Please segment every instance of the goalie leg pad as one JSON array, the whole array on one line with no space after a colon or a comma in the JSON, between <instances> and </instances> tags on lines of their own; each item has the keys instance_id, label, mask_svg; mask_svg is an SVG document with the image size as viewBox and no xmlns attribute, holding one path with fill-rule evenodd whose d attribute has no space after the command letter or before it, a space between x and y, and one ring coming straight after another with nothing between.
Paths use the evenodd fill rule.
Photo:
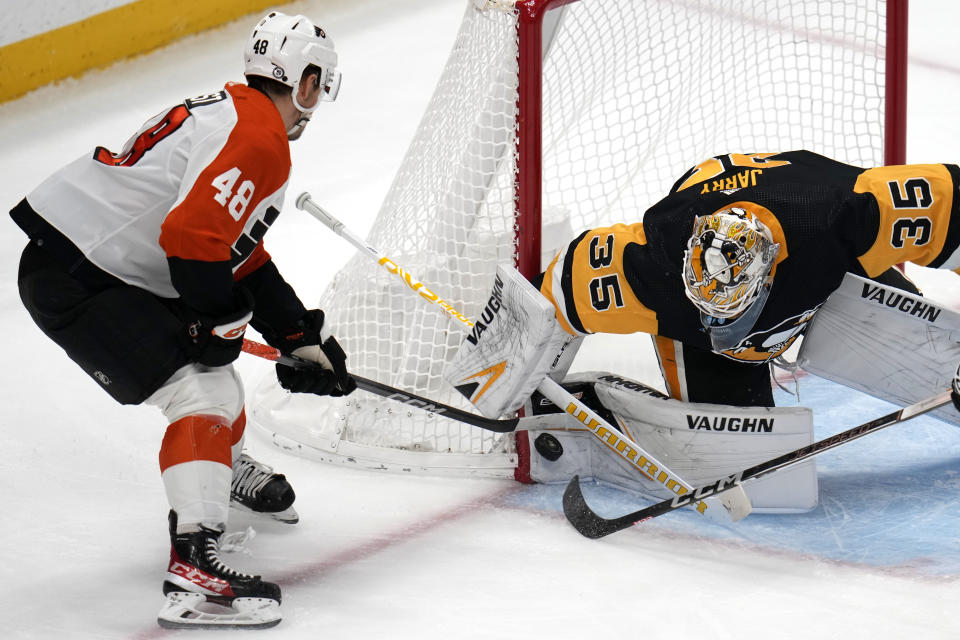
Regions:
<instances>
[{"instance_id":1,"label":"goalie leg pad","mask_svg":"<svg viewBox=\"0 0 960 640\"><path fill-rule=\"evenodd\" d=\"M847 274L841 284L816 314L803 339L797 362L804 370L887 401L904 406L920 401L935 390L949 388L960 356L960 314L930 300L878 282ZM960 427L960 414L951 405L934 410L930 415Z\"/></svg>"},{"instance_id":2,"label":"goalie leg pad","mask_svg":"<svg viewBox=\"0 0 960 640\"><path fill-rule=\"evenodd\" d=\"M611 423L694 486L701 486L813 442L812 412L805 408L744 408L673 400L643 384L610 374L592 372L573 375L564 382L565 387L597 410L611 414ZM622 489L660 500L672 497L669 492L653 493L652 486L637 475L636 469L618 457L608 455L601 443L587 431L565 429L561 417L556 428L530 432L529 436L534 443L544 434L556 440L562 453L552 461L535 446L530 456L530 478L538 483L567 482L573 476L590 477ZM778 513L805 512L818 506L818 489L815 462L812 460L746 483L744 487L756 513ZM528 413L536 415L558 410L535 394L527 406Z\"/></svg>"},{"instance_id":3,"label":"goalie leg pad","mask_svg":"<svg viewBox=\"0 0 960 640\"><path fill-rule=\"evenodd\" d=\"M491 295L483 311L453 359L446 365L444 378L473 403L486 416L495 418L517 411L548 374L561 377L580 341L562 329L556 320L554 307L521 274L511 267L499 265Z\"/></svg>"}]
</instances>

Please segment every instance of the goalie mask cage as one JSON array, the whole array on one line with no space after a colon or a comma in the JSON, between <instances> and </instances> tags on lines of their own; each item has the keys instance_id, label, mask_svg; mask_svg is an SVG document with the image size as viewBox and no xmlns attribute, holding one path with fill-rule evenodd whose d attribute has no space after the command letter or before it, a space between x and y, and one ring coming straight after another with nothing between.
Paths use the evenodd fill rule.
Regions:
<instances>
[{"instance_id":1,"label":"goalie mask cage","mask_svg":"<svg viewBox=\"0 0 960 640\"><path fill-rule=\"evenodd\" d=\"M861 167L904 162L906 0L470 0L441 78L366 241L469 317L477 317L488 297L497 263L513 261L526 276L535 275L558 248L584 229L638 219L686 169L708 157L724 153L808 149ZM277 446L309 457L366 468L511 477L527 450L525 434L496 434L360 391L340 400L287 393L268 375L256 389L251 415L255 425L268 432ZM442 379L443 367L464 338L465 330L364 255L357 255L336 275L320 301L355 373L467 410L474 408Z\"/></svg>"}]
</instances>

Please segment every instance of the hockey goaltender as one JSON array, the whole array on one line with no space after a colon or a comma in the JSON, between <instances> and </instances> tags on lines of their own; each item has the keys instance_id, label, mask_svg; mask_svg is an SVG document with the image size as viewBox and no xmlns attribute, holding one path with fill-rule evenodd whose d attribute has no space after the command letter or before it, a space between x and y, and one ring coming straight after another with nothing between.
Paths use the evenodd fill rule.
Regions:
<instances>
[{"instance_id":1,"label":"hockey goaltender","mask_svg":"<svg viewBox=\"0 0 960 640\"><path fill-rule=\"evenodd\" d=\"M916 393L925 396L952 386L954 402L960 411L960 345L948 337L960 330L960 314L920 297L916 287L894 267L903 262L958 271L960 261L960 167L949 164L855 167L803 150L778 153L731 153L706 159L680 176L666 197L645 212L641 221L588 230L567 243L533 284L552 305L556 336L548 346L561 355L533 376L550 376L584 399L615 426L695 487L813 442L812 413L804 407L774 407L769 363L780 360L805 332L806 368L831 371L832 379L887 399L911 401L897 394L881 361L919 364L910 368L927 377L909 380ZM673 495L632 468L595 439L557 423L557 428L531 433L530 480L563 481L579 474L666 499ZM650 333L668 394L608 373L565 375L582 338L593 333ZM754 512L797 512L817 506L816 468L806 463L746 485ZM507 380L481 389L464 384L470 374L490 366L496 349L479 350L466 340L446 376L478 406L506 406L496 398L521 384ZM853 337L838 337L838 330L810 330L836 315L844 327L868 318ZM559 410L536 393L523 401L529 416ZM501 323L506 334L528 331L523 312ZM853 366L837 362L841 346L856 352ZM483 332L480 342L499 340L496 322ZM504 298L499 314L507 318L519 302ZM950 407L937 416L960 425L960 415ZM513 337L508 357L525 358Z\"/></svg>"}]
</instances>

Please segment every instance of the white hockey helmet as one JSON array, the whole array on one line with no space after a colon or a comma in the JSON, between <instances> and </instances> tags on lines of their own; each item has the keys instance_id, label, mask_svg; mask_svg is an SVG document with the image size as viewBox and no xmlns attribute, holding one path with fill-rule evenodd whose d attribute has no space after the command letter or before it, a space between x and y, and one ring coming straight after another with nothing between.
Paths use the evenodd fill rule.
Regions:
<instances>
[{"instance_id":1,"label":"white hockey helmet","mask_svg":"<svg viewBox=\"0 0 960 640\"><path fill-rule=\"evenodd\" d=\"M337 69L338 57L332 40L323 30L303 15L292 16L273 11L268 14L258 22L253 30L245 48L245 75L268 77L291 88L294 103L301 112L310 113L317 107L305 108L298 102L297 93L303 72L310 64L320 68L320 82L324 89L318 102L335 100L339 90L341 76Z\"/></svg>"},{"instance_id":2,"label":"white hockey helmet","mask_svg":"<svg viewBox=\"0 0 960 640\"><path fill-rule=\"evenodd\" d=\"M774 242L770 231L752 212L743 208L725 208L710 214L697 217L684 255L683 274L686 295L705 316L722 319L734 318L742 315L767 288L780 245Z\"/></svg>"}]
</instances>

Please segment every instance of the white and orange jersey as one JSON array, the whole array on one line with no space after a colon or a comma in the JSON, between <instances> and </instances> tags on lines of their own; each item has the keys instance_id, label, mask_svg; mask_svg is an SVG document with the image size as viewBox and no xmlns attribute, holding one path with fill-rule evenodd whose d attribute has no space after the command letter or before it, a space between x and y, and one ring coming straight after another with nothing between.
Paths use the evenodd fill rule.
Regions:
<instances>
[{"instance_id":1,"label":"white and orange jersey","mask_svg":"<svg viewBox=\"0 0 960 640\"><path fill-rule=\"evenodd\" d=\"M291 166L288 141L281 115L265 95L244 85L228 83L222 91L190 99L150 119L116 154L102 147L58 170L26 197L31 206L44 219L75 244L91 263L124 281L166 298L179 297L171 280L168 258L207 262L229 262L237 279L270 259L260 241L281 210Z\"/></svg>"}]
</instances>

